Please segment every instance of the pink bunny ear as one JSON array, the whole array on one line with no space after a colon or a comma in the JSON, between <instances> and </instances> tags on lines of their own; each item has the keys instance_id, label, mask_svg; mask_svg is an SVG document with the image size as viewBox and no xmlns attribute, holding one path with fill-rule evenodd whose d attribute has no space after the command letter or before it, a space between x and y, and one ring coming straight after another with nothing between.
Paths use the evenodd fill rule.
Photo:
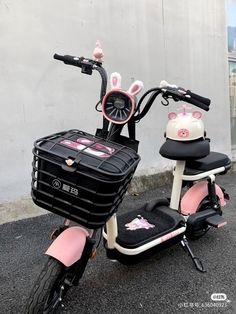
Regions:
<instances>
[{"instance_id":1,"label":"pink bunny ear","mask_svg":"<svg viewBox=\"0 0 236 314\"><path fill-rule=\"evenodd\" d=\"M178 115L174 112L170 112L168 115L169 120L172 120L176 118L177 116Z\"/></svg>"},{"instance_id":2,"label":"pink bunny ear","mask_svg":"<svg viewBox=\"0 0 236 314\"><path fill-rule=\"evenodd\" d=\"M198 111L194 111L192 114L193 117L197 119L200 119L202 117L202 113Z\"/></svg>"},{"instance_id":3,"label":"pink bunny ear","mask_svg":"<svg viewBox=\"0 0 236 314\"><path fill-rule=\"evenodd\" d=\"M138 81L133 82L127 91L127 93L128 93L133 96L140 92L142 90L143 86L143 82L136 80Z\"/></svg>"},{"instance_id":4,"label":"pink bunny ear","mask_svg":"<svg viewBox=\"0 0 236 314\"><path fill-rule=\"evenodd\" d=\"M121 87L121 76L118 72L114 72L113 74L112 72L110 79L111 89L120 89Z\"/></svg>"},{"instance_id":5,"label":"pink bunny ear","mask_svg":"<svg viewBox=\"0 0 236 314\"><path fill-rule=\"evenodd\" d=\"M101 44L100 40L96 40L96 44L94 45L98 48L101 48Z\"/></svg>"}]
</instances>

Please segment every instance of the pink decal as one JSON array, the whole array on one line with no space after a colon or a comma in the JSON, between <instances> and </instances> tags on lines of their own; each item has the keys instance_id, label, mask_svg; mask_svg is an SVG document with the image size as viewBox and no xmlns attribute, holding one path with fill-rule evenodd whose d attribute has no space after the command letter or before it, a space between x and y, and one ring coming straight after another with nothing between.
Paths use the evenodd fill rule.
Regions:
<instances>
[{"instance_id":1,"label":"pink decal","mask_svg":"<svg viewBox=\"0 0 236 314\"><path fill-rule=\"evenodd\" d=\"M164 242L172 238L175 234L171 232L172 233L169 233L161 237L161 242Z\"/></svg>"},{"instance_id":2,"label":"pink decal","mask_svg":"<svg viewBox=\"0 0 236 314\"><path fill-rule=\"evenodd\" d=\"M138 215L138 217L133 220L129 223L125 224L126 229L131 231L139 229L144 229L149 230L147 229L153 228L156 226L152 224L151 224L147 221L148 220L142 217L143 216Z\"/></svg>"},{"instance_id":3,"label":"pink decal","mask_svg":"<svg viewBox=\"0 0 236 314\"><path fill-rule=\"evenodd\" d=\"M161 239L161 243L166 241L184 232L185 228L183 227L181 228L180 228L169 233L168 233L160 238Z\"/></svg>"},{"instance_id":4,"label":"pink decal","mask_svg":"<svg viewBox=\"0 0 236 314\"><path fill-rule=\"evenodd\" d=\"M86 138L79 138L76 142L69 140L64 140L59 143L67 146L81 151L82 150L92 155L104 158L108 157L114 153L115 149L112 148L99 143L95 143L95 142L90 140ZM92 145L92 147L86 147L89 146Z\"/></svg>"},{"instance_id":5,"label":"pink decal","mask_svg":"<svg viewBox=\"0 0 236 314\"><path fill-rule=\"evenodd\" d=\"M188 137L189 135L189 131L187 129L183 128L184 129L180 129L178 132L178 136L184 138Z\"/></svg>"}]
</instances>

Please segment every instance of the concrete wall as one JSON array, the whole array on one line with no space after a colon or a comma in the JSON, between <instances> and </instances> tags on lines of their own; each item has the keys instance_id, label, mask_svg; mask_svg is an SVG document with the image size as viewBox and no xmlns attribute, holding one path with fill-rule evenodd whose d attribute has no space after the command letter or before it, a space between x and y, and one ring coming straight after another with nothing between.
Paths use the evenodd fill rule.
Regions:
<instances>
[{"instance_id":1,"label":"concrete wall","mask_svg":"<svg viewBox=\"0 0 236 314\"><path fill-rule=\"evenodd\" d=\"M212 140L212 148L230 153L230 138L226 33L225 10L225 1L209 0L102 0L72 0L68 1L56 0L0 0L0 90L1 108L0 125L1 143L0 166L0 202L14 200L29 195L33 141L41 136L65 129L77 128L92 132L100 125L101 117L94 109L99 93L99 78L97 74L92 77L80 74L79 70L65 65L52 59L53 53L91 56L97 38L101 40L105 56L104 64L109 74L115 70L123 75L123 86L127 88L134 79L143 80L146 89L156 86L163 79L191 89L196 92L212 98L211 111L205 115L208 133ZM158 156L158 151L162 142L167 112L176 108L175 104L165 109L158 100L144 121L139 124L138 135L142 160L138 169L138 174L150 174L168 169L171 163Z\"/></svg>"}]
</instances>

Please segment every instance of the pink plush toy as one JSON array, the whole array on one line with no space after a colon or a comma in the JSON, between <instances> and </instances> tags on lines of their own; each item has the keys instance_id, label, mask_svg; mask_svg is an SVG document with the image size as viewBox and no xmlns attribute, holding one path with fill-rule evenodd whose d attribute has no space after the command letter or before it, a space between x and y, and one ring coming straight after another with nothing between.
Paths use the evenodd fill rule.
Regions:
<instances>
[{"instance_id":1,"label":"pink plush toy","mask_svg":"<svg viewBox=\"0 0 236 314\"><path fill-rule=\"evenodd\" d=\"M103 51L101 47L101 44L99 40L98 41L97 39L95 48L93 52L93 56L94 60L98 62L102 62L103 55L104 57Z\"/></svg>"}]
</instances>

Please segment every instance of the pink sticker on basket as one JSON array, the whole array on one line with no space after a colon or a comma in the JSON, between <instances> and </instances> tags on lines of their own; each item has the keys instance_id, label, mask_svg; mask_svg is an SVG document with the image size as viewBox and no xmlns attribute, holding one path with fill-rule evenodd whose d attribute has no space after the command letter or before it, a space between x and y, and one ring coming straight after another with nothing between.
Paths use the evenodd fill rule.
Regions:
<instances>
[{"instance_id":1,"label":"pink sticker on basket","mask_svg":"<svg viewBox=\"0 0 236 314\"><path fill-rule=\"evenodd\" d=\"M69 140L64 140L59 143L62 144L71 148L76 149L81 151L82 150L92 155L103 158L107 158L108 157L114 153L115 149L108 146L102 145L104 144L97 143L86 138L78 138L76 142ZM88 146L92 146L93 147L88 147Z\"/></svg>"},{"instance_id":2,"label":"pink sticker on basket","mask_svg":"<svg viewBox=\"0 0 236 314\"><path fill-rule=\"evenodd\" d=\"M147 230L151 228L154 228L155 226L154 224L150 224L147 220L148 219L143 218L142 216L138 215L137 218L133 219L130 223L125 224L126 230L130 230L131 231L139 229L145 229Z\"/></svg>"}]
</instances>

